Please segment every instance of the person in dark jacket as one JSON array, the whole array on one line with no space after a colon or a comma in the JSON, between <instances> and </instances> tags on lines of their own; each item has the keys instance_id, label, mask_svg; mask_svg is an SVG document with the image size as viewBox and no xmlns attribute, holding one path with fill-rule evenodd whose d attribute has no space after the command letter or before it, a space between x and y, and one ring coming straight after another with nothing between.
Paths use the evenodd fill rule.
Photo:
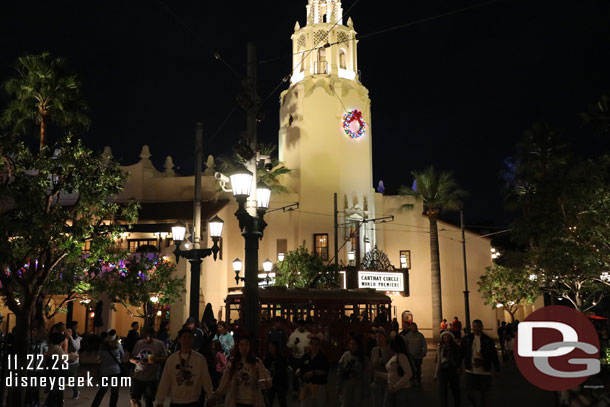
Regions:
<instances>
[{"instance_id":1,"label":"person in dark jacket","mask_svg":"<svg viewBox=\"0 0 610 407\"><path fill-rule=\"evenodd\" d=\"M279 352L286 353L286 346L288 339L286 334L282 326L283 321L281 317L275 317L274 319L273 326L269 330L267 335L267 339L266 343L270 344L277 341L279 348Z\"/></svg>"},{"instance_id":2,"label":"person in dark jacket","mask_svg":"<svg viewBox=\"0 0 610 407\"><path fill-rule=\"evenodd\" d=\"M460 363L459 348L452 333L448 331L441 332L441 342L437 351L436 362L436 368L434 378L435 382L438 379L439 390L441 398L441 406L446 407L448 398L448 389L450 388L453 395L454 403L454 407L460 407L461 402L459 376L458 371L460 367Z\"/></svg>"},{"instance_id":3,"label":"person in dark jacket","mask_svg":"<svg viewBox=\"0 0 610 407\"><path fill-rule=\"evenodd\" d=\"M133 321L135 322L132 322L130 331L129 331L126 339L125 344L124 350L128 352L129 352L130 356L133 349L133 348L137 342L142 338L140 338L139 329L139 324L137 321Z\"/></svg>"},{"instance_id":4,"label":"person in dark jacket","mask_svg":"<svg viewBox=\"0 0 610 407\"><path fill-rule=\"evenodd\" d=\"M483 325L482 321L477 319L473 321L473 332L465 336L462 341L460 347L460 364L463 360L465 371L465 385L469 402L480 407L486 406L486 394L489 390L491 386L492 369L496 371L500 371L500 366L495 344L491 338L483 333ZM480 392L480 404L475 404L475 393Z\"/></svg>"},{"instance_id":5,"label":"person in dark jacket","mask_svg":"<svg viewBox=\"0 0 610 407\"><path fill-rule=\"evenodd\" d=\"M266 403L267 407L272 407L276 394L278 397L280 407L287 407L288 375L287 369L288 367L287 357L283 354L281 344L277 341L273 341L268 344L268 353L264 360L265 367L271 372L272 384L265 394Z\"/></svg>"}]
</instances>

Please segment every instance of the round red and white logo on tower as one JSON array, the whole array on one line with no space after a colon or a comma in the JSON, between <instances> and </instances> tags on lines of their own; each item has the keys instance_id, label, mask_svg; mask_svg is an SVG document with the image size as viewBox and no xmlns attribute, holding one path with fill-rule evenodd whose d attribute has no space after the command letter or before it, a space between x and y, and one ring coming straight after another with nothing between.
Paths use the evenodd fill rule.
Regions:
<instances>
[{"instance_id":1,"label":"round red and white logo on tower","mask_svg":"<svg viewBox=\"0 0 610 407\"><path fill-rule=\"evenodd\" d=\"M549 391L561 391L570 389L579 385L592 375L600 372L599 350L599 340L596 330L590 321L580 312L565 306L548 306L534 312L518 325L517 335L515 339L514 354L517 366L524 377L537 387Z\"/></svg>"}]
</instances>

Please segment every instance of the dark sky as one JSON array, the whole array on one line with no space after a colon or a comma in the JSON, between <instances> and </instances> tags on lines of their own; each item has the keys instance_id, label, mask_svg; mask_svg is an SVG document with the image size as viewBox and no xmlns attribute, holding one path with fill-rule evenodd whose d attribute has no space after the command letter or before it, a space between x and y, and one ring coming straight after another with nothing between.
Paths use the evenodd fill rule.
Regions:
<instances>
[{"instance_id":1,"label":"dark sky","mask_svg":"<svg viewBox=\"0 0 610 407\"><path fill-rule=\"evenodd\" d=\"M430 164L454 171L461 185L471 193L466 208L467 223L503 223L499 173L525 128L541 118L578 131L580 125L576 115L603 93L610 92L608 53L610 49L610 2L605 0L551 1L503 0L472 10L363 39L359 44L359 64L364 85L369 89L372 102L374 178L391 187L411 183L410 171ZM125 164L135 163L142 144L148 144L159 169L168 153L185 174L192 172L194 122L204 121L207 141L215 133L219 134L204 149L213 155L226 154L245 126L244 114L238 108L221 131L217 130L234 106L241 82L225 65L215 60L208 46L218 51L237 72L245 74L246 40L255 39L259 54L260 95L265 99L290 69L291 36L295 21L305 24L305 0L225 1L82 1L3 2L0 8L0 81L10 75L17 56L47 50L68 60L70 67L80 75L91 110L92 126L84 140L97 150L111 144L115 157ZM349 13L360 36L475 4L481 1L395 1L359 0ZM259 129L259 140L277 143L279 90L265 100L266 117ZM200 41L166 10L164 4L186 23ZM357 1L343 0L344 12Z\"/></svg>"}]
</instances>

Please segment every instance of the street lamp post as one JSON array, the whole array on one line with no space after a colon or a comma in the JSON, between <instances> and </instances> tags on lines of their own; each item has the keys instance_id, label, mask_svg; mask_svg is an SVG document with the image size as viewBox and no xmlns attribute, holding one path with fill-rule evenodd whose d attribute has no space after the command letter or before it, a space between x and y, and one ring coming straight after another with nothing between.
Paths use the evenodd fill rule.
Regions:
<instances>
[{"instance_id":1,"label":"street lamp post","mask_svg":"<svg viewBox=\"0 0 610 407\"><path fill-rule=\"evenodd\" d=\"M259 242L262 238L264 229L268 225L264 220L264 216L269 206L271 190L264 183L254 184L254 174L246 169L241 169L230 175L232 191L238 204L238 208L235 214L239 222L239 226L245 241L245 267L244 290L245 301L241 308L242 310L243 324L255 343L258 337L258 311L259 307L258 290L258 254ZM252 184L256 185L256 207L247 208L248 199L252 193ZM254 209L256 210L256 216L249 214ZM239 272L234 262L234 271ZM236 276L236 281L240 277Z\"/></svg>"},{"instance_id":2,"label":"street lamp post","mask_svg":"<svg viewBox=\"0 0 610 407\"><path fill-rule=\"evenodd\" d=\"M189 316L193 318L197 321L199 320L199 302L200 280L201 266L203 258L213 255L215 261L220 248L218 245L222 232L224 222L217 215L209 221L209 228L213 243L212 248L204 248L192 247L193 245L189 243L184 243L186 228L182 225L177 225L172 227L172 234L176 247L174 253L178 264L180 257L187 259L191 265L190 299Z\"/></svg>"}]
</instances>

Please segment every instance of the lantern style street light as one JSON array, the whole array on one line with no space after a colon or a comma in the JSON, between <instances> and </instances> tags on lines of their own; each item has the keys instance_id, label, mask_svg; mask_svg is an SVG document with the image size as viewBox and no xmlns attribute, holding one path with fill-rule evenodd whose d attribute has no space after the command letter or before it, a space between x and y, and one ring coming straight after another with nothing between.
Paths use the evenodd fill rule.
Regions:
<instances>
[{"instance_id":1,"label":"lantern style street light","mask_svg":"<svg viewBox=\"0 0 610 407\"><path fill-rule=\"evenodd\" d=\"M213 244L212 248L204 248L194 247L189 243L183 243L185 239L186 228L182 225L176 225L172 227L172 233L176 248L174 252L178 264L180 257L186 258L191 265L190 300L189 316L199 320L199 303L200 277L202 260L206 257L212 255L215 261L220 248L218 244L220 240L224 223L218 216L216 216L208 221L209 229Z\"/></svg>"},{"instance_id":2,"label":"lantern style street light","mask_svg":"<svg viewBox=\"0 0 610 407\"><path fill-rule=\"evenodd\" d=\"M284 261L285 256L283 252L279 252L281 253L278 253L278 261Z\"/></svg>"},{"instance_id":3,"label":"lantern style street light","mask_svg":"<svg viewBox=\"0 0 610 407\"><path fill-rule=\"evenodd\" d=\"M355 252L353 250L349 250L351 251L348 251L348 260L350 264L351 265L355 259Z\"/></svg>"},{"instance_id":4,"label":"lantern style street light","mask_svg":"<svg viewBox=\"0 0 610 407\"><path fill-rule=\"evenodd\" d=\"M243 281L245 279L244 278L239 276L240 273L243 265L242 261L238 258L236 258L232 263L233 269L235 273L236 277L235 275L236 284L239 284L239 281Z\"/></svg>"}]
</instances>

